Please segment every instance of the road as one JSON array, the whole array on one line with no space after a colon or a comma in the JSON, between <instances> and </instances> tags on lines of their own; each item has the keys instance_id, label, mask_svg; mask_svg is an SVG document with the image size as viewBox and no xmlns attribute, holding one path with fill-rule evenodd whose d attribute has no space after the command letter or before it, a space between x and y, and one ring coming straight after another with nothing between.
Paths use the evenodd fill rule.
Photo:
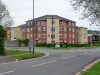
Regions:
<instances>
[{"instance_id":1,"label":"road","mask_svg":"<svg viewBox=\"0 0 100 75\"><path fill-rule=\"evenodd\" d=\"M83 69L83 67L90 63L96 59L100 57L100 48L94 48L96 49L91 49L85 50L87 49L73 50L75 51L71 50L70 51L62 50L38 50L36 51L46 52L50 54L49 56L41 58L35 59L30 59L18 62L6 64L0 64L0 75L75 75L75 74Z\"/></svg>"}]
</instances>

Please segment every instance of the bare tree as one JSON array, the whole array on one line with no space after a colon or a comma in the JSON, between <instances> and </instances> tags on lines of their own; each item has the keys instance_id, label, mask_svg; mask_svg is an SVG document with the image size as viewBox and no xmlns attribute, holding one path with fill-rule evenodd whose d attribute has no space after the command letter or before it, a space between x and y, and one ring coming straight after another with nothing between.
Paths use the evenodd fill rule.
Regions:
<instances>
[{"instance_id":1,"label":"bare tree","mask_svg":"<svg viewBox=\"0 0 100 75\"><path fill-rule=\"evenodd\" d=\"M92 24L96 24L96 25L100 24L100 0L71 0L72 6L73 6L75 10L79 10L81 12L83 20L85 18L86 18L90 21L91 21Z\"/></svg>"},{"instance_id":2,"label":"bare tree","mask_svg":"<svg viewBox=\"0 0 100 75\"><path fill-rule=\"evenodd\" d=\"M10 13L7 9L6 5L3 4L1 0L0 1L0 25L2 25L4 27L9 27L13 24L13 20L11 16L10 17Z\"/></svg>"}]
</instances>

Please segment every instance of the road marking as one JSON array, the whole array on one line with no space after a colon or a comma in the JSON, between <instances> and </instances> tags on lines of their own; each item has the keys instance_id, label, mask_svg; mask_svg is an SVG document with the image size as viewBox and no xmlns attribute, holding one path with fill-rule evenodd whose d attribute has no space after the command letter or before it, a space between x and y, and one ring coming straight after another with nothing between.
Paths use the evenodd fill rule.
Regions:
<instances>
[{"instance_id":1,"label":"road marking","mask_svg":"<svg viewBox=\"0 0 100 75\"><path fill-rule=\"evenodd\" d=\"M48 64L55 62L57 61L49 61L51 62L41 63L43 64L34 65L31 67L36 67Z\"/></svg>"},{"instance_id":2,"label":"road marking","mask_svg":"<svg viewBox=\"0 0 100 75\"><path fill-rule=\"evenodd\" d=\"M7 71L9 72L0 73L0 75L4 75L7 74L15 72L13 71Z\"/></svg>"},{"instance_id":3,"label":"road marking","mask_svg":"<svg viewBox=\"0 0 100 75\"><path fill-rule=\"evenodd\" d=\"M62 58L65 59L69 59L82 55L87 54L88 53L83 53L81 54L72 56L67 58Z\"/></svg>"}]
</instances>

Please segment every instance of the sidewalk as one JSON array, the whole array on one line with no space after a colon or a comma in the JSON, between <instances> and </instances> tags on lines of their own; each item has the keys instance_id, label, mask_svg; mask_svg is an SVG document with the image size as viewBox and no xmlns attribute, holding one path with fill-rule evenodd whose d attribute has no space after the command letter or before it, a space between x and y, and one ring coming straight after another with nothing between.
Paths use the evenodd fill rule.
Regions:
<instances>
[{"instance_id":1,"label":"sidewalk","mask_svg":"<svg viewBox=\"0 0 100 75\"><path fill-rule=\"evenodd\" d=\"M3 63L11 62L16 61L5 56L0 56L0 64Z\"/></svg>"}]
</instances>

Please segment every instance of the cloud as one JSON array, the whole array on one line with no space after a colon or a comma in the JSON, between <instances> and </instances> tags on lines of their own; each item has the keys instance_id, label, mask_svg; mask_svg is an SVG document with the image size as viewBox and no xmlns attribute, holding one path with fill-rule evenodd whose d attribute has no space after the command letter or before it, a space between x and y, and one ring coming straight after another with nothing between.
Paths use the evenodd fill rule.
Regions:
<instances>
[{"instance_id":1,"label":"cloud","mask_svg":"<svg viewBox=\"0 0 100 75\"><path fill-rule=\"evenodd\" d=\"M85 20L79 20L80 14L78 13L73 12L75 11L71 11L73 10L71 5L70 4L69 0L35 0L33 1L35 1L35 17L38 17L43 15L50 14L59 15L66 18L76 21L78 26L82 26L90 28L89 27L89 23ZM33 0L6 0L2 0L8 7L8 8L11 13L11 17L12 15L15 21L15 25L20 25L24 23L25 23L26 20L32 19L33 6L33 2L32 2Z\"/></svg>"}]
</instances>

